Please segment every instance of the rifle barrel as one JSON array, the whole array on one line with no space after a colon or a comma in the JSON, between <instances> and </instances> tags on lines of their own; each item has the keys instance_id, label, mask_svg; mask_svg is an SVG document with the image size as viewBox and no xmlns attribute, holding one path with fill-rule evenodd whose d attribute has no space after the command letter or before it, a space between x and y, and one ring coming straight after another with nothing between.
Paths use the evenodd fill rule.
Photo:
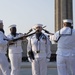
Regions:
<instances>
[{"instance_id":1,"label":"rifle barrel","mask_svg":"<svg viewBox=\"0 0 75 75\"><path fill-rule=\"evenodd\" d=\"M14 42L18 40L23 39L25 36L25 38L34 34L35 34L35 32L27 35L26 35L19 37L11 40L9 41L14 41Z\"/></svg>"},{"instance_id":2,"label":"rifle barrel","mask_svg":"<svg viewBox=\"0 0 75 75\"><path fill-rule=\"evenodd\" d=\"M44 29L43 30L48 34L54 35L55 34L51 33L48 31Z\"/></svg>"}]
</instances>

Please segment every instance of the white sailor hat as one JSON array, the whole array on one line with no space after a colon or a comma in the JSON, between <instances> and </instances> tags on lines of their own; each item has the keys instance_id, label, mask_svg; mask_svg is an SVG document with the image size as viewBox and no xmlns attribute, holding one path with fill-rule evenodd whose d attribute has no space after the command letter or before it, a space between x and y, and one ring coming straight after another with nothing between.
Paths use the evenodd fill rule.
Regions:
<instances>
[{"instance_id":1,"label":"white sailor hat","mask_svg":"<svg viewBox=\"0 0 75 75\"><path fill-rule=\"evenodd\" d=\"M42 24L37 24L33 26L32 29L36 29L38 27L42 27L44 25Z\"/></svg>"},{"instance_id":2,"label":"white sailor hat","mask_svg":"<svg viewBox=\"0 0 75 75\"><path fill-rule=\"evenodd\" d=\"M3 23L2 19L1 21L0 19L0 23Z\"/></svg>"},{"instance_id":3,"label":"white sailor hat","mask_svg":"<svg viewBox=\"0 0 75 75\"><path fill-rule=\"evenodd\" d=\"M13 24L9 26L9 29L17 26L15 25L17 24Z\"/></svg>"},{"instance_id":4,"label":"white sailor hat","mask_svg":"<svg viewBox=\"0 0 75 75\"><path fill-rule=\"evenodd\" d=\"M65 19L64 18L63 23L67 22L68 23L72 23L74 22L70 19Z\"/></svg>"}]
</instances>

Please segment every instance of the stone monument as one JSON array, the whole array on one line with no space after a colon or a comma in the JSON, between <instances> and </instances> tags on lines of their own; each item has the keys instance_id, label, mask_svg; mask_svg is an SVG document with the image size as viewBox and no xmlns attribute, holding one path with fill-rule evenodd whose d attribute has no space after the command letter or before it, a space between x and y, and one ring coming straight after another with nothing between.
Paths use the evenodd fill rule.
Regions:
<instances>
[{"instance_id":1,"label":"stone monument","mask_svg":"<svg viewBox=\"0 0 75 75\"><path fill-rule=\"evenodd\" d=\"M72 5L72 0L55 0L55 32L63 27L62 20L65 19L73 19L73 5L72 7L73 3Z\"/></svg>"}]
</instances>

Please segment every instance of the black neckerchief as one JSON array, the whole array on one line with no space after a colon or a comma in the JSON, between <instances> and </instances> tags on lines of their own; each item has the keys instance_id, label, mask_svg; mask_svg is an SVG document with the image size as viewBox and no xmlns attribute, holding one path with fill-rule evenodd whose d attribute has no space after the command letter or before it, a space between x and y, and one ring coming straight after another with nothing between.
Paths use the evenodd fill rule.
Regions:
<instances>
[{"instance_id":1,"label":"black neckerchief","mask_svg":"<svg viewBox=\"0 0 75 75\"><path fill-rule=\"evenodd\" d=\"M40 33L36 33L36 37L39 41L40 39L41 34L42 35L41 31Z\"/></svg>"}]
</instances>

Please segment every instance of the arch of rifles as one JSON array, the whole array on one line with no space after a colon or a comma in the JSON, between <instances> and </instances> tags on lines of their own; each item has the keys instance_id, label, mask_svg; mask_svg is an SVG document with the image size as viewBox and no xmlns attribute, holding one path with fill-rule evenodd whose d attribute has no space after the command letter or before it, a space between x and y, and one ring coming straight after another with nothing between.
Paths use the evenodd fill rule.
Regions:
<instances>
[{"instance_id":1,"label":"arch of rifles","mask_svg":"<svg viewBox=\"0 0 75 75\"><path fill-rule=\"evenodd\" d=\"M73 21L73 1L71 0L55 0L54 3L55 7L54 11L55 10L54 14L55 16L55 32L63 27L62 20L65 19L72 19ZM27 61L27 40L26 40L22 42L23 53L22 54L22 59L23 61ZM55 55L57 48L57 44L51 44L51 49L52 53L51 57L51 61L56 61L56 53Z\"/></svg>"}]
</instances>

